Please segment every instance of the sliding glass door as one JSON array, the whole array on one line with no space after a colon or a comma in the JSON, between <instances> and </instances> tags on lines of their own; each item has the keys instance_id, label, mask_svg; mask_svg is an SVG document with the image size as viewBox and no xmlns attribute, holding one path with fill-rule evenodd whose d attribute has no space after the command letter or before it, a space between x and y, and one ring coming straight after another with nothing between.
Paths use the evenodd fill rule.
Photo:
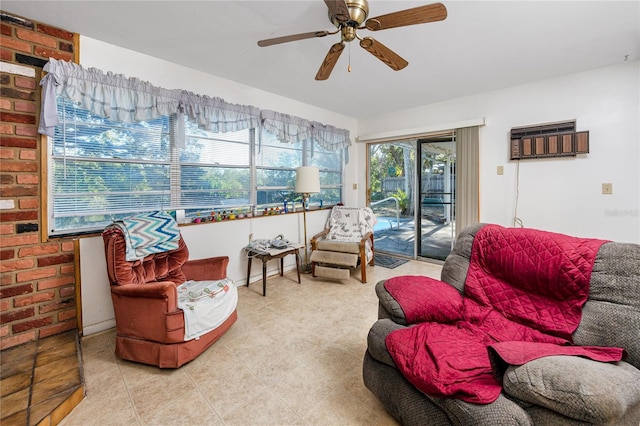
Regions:
<instances>
[{"instance_id":1,"label":"sliding glass door","mask_svg":"<svg viewBox=\"0 0 640 426\"><path fill-rule=\"evenodd\" d=\"M452 133L421 138L368 144L368 202L378 220L374 236L375 251L406 257L444 260L450 252L454 239L455 203L456 149L455 138Z\"/></svg>"},{"instance_id":2,"label":"sliding glass door","mask_svg":"<svg viewBox=\"0 0 640 426\"><path fill-rule=\"evenodd\" d=\"M420 238L418 239L417 256L430 259L444 260L450 252L455 237L454 233L456 197L455 191L456 169L456 146L453 134L440 137L427 138L418 140L418 149L420 161L418 172L420 185L419 196Z\"/></svg>"}]
</instances>

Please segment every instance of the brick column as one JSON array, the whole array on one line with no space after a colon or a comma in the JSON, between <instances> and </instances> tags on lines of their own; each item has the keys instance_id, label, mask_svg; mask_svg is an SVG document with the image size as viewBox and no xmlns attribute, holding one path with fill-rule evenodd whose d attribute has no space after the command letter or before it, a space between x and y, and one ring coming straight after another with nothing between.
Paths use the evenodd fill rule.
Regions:
<instances>
[{"instance_id":1,"label":"brick column","mask_svg":"<svg viewBox=\"0 0 640 426\"><path fill-rule=\"evenodd\" d=\"M0 11L1 23L0 46L0 298L0 349L5 349L16 345L76 328L75 271L74 241L67 239L48 239L41 231L47 213L43 204L45 195L42 180L46 178L46 162L42 161L46 153L42 148L43 140L37 132L40 104L40 80L43 67L49 57L73 61L76 43L73 33Z\"/></svg>"}]
</instances>

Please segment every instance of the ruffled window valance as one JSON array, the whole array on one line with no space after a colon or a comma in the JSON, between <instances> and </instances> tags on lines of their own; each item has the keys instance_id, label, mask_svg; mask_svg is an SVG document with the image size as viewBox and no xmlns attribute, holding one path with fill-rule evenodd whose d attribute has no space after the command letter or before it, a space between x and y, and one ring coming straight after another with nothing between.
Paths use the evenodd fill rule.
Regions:
<instances>
[{"instance_id":1,"label":"ruffled window valance","mask_svg":"<svg viewBox=\"0 0 640 426\"><path fill-rule=\"evenodd\" d=\"M42 106L39 133L53 137L58 120L56 96L62 96L75 102L81 107L99 116L126 123L155 119L174 114L185 114L203 128L216 132L229 132L262 127L275 135L282 141L291 143L314 138L324 149L335 150L350 147L349 131L281 113L245 105L231 104L220 98L203 96L182 90L171 90L158 87L136 78L128 78L120 74L106 73L94 68L87 69L75 63L50 58L44 69L47 73L41 82L42 88Z\"/></svg>"}]
</instances>

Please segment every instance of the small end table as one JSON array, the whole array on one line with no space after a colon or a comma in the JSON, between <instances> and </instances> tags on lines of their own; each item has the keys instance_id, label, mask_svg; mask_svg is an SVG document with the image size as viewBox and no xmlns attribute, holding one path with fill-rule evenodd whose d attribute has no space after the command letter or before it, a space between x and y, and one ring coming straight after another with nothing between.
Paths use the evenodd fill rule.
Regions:
<instances>
[{"instance_id":1,"label":"small end table","mask_svg":"<svg viewBox=\"0 0 640 426\"><path fill-rule=\"evenodd\" d=\"M296 268L298 281L299 285L301 283L300 274L300 259L299 246L295 246L293 247L288 247L284 249L276 249L272 248L267 250L260 250L250 247L246 248L248 256L247 279L247 287L249 287L252 258L259 258L262 262L263 296L266 296L267 264L268 261L274 259L280 259L279 272L282 277L284 273L284 257L293 254L296 258Z\"/></svg>"}]
</instances>

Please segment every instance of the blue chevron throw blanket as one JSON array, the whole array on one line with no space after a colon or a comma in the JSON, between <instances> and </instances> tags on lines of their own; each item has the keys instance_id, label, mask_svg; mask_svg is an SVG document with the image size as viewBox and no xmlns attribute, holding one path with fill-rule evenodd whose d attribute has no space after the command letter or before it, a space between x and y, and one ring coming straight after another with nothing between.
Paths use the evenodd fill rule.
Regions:
<instances>
[{"instance_id":1,"label":"blue chevron throw blanket","mask_svg":"<svg viewBox=\"0 0 640 426\"><path fill-rule=\"evenodd\" d=\"M139 260L150 254L159 253L177 249L179 241L180 235L178 226L175 220L169 215L160 211L143 213L128 217L120 221L116 221L110 226L114 226L120 229L124 236L126 244L126 261L132 261Z\"/></svg>"}]
</instances>

